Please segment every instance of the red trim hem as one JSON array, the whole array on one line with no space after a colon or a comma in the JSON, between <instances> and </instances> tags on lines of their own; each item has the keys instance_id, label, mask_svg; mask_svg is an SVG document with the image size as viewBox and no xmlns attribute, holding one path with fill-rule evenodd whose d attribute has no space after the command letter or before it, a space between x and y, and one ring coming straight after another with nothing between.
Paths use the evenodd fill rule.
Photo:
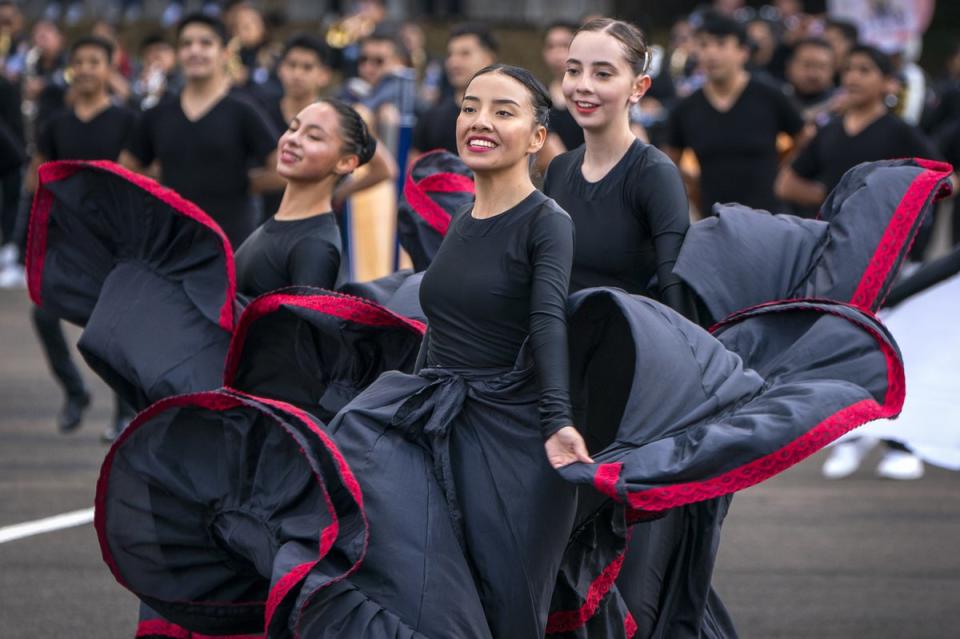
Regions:
<instances>
[{"instance_id":1,"label":"red trim hem","mask_svg":"<svg viewBox=\"0 0 960 639\"><path fill-rule=\"evenodd\" d=\"M317 426L307 413L294 406L281 401L254 396L232 389L228 389L230 393L249 398L291 414L297 418L313 433L319 438L334 460L341 478L357 505L364 526L364 535L363 546L358 558L345 572L328 582L324 587L345 579L359 569L366 552L369 541L369 525L363 505L362 491L359 483L339 449L327 433ZM268 632L273 617L277 609L293 588L303 581L314 566L326 556L339 533L339 524L335 527L329 525L321 534L318 559L297 565L281 577L270 590L265 608L265 632ZM327 494L327 500L334 522L339 521ZM299 625L295 636L299 636ZM304 606L309 602L308 598Z\"/></svg>"},{"instance_id":2,"label":"red trim hem","mask_svg":"<svg viewBox=\"0 0 960 639\"><path fill-rule=\"evenodd\" d=\"M422 322L401 316L379 305L364 299L339 293L320 291L314 295L295 295L282 290L274 292L267 293L253 300L242 312L230 343L224 369L224 386L230 387L235 380L245 346L246 338L251 327L258 319L278 311L282 306L292 306L320 312L335 317L369 326L393 328L406 328L422 336L427 328ZM265 401L258 397L257 401Z\"/></svg>"},{"instance_id":3,"label":"red trim hem","mask_svg":"<svg viewBox=\"0 0 960 639\"><path fill-rule=\"evenodd\" d=\"M475 192L475 183L471 178L455 173L439 173L430 175L418 181L413 181L413 166L407 173L403 188L403 196L413 211L431 227L443 237L446 233L452 218L443 208L427 195L428 191L449 193L454 192ZM417 164L428 155L445 152L445 149L435 149L423 154L417 160Z\"/></svg>"},{"instance_id":4,"label":"red trim hem","mask_svg":"<svg viewBox=\"0 0 960 639\"><path fill-rule=\"evenodd\" d=\"M852 318L821 307L820 312L832 314L858 325L870 334L878 343L887 365L887 387L883 403L870 399L861 400L834 413L787 445L754 461L707 480L682 483L636 491L627 491L626 502L631 508L646 511L660 511L733 493L761 482L798 463L849 431L869 421L897 415L902 408L905 396L905 381L902 361L892 345L875 329ZM768 303L738 313L715 326L711 331L742 320L775 303ZM768 309L766 312L784 312L791 309ZM618 492L617 501L624 501Z\"/></svg>"},{"instance_id":5,"label":"red trim hem","mask_svg":"<svg viewBox=\"0 0 960 639\"><path fill-rule=\"evenodd\" d=\"M550 614L548 618L545 634L572 632L581 627L595 615L603 599L608 593L619 575L625 557L626 549L617 556L603 570L591 584L588 589L584 602L579 609L566 611L557 611Z\"/></svg>"},{"instance_id":6,"label":"red trim hem","mask_svg":"<svg viewBox=\"0 0 960 639\"><path fill-rule=\"evenodd\" d=\"M914 178L902 197L870 261L865 269L850 301L852 305L869 310L875 310L883 300L878 298L884 291L884 287L896 273L902 261L903 250L928 199L940 197L945 187L948 194L951 187L940 183L951 173L951 167L947 164L914 157L913 162L926 170Z\"/></svg>"},{"instance_id":7,"label":"red trim hem","mask_svg":"<svg viewBox=\"0 0 960 639\"><path fill-rule=\"evenodd\" d=\"M30 295L35 304L42 305L41 292L42 276L46 251L48 223L54 197L45 185L70 177L81 170L90 169L111 173L131 183L171 207L175 211L214 232L219 240L224 257L227 280L227 288L224 302L220 310L218 322L226 331L232 331L234 326L234 303L236 291L234 256L229 241L219 225L195 204L151 179L128 170L113 162L105 161L62 160L44 163L38 170L38 183L32 207L28 228L27 269Z\"/></svg>"},{"instance_id":8,"label":"red trim hem","mask_svg":"<svg viewBox=\"0 0 960 639\"><path fill-rule=\"evenodd\" d=\"M327 435L315 425L305 413L287 404L249 395L232 390L220 390L170 397L153 404L136 417L111 447L103 463L96 487L94 524L103 559L110 569L116 581L131 591L136 592L123 577L109 547L106 531L106 499L110 472L117 451L132 434L155 416L172 408L195 406L212 410L226 410L241 406L265 412L246 400L252 400L284 411L301 420L312 432L316 433L334 458L345 484L357 503L366 524L359 486L342 455ZM318 543L318 560L297 567L308 566L303 575L328 552L339 531L339 520L322 477L315 472L314 477L323 490L331 522L320 533ZM281 580L271 589L266 602L182 602L194 605L223 607L234 606L265 605L266 610L272 611L283 597L297 582ZM287 587L282 593L275 592L282 582ZM301 447L300 452L306 457L306 453Z\"/></svg>"}]
</instances>

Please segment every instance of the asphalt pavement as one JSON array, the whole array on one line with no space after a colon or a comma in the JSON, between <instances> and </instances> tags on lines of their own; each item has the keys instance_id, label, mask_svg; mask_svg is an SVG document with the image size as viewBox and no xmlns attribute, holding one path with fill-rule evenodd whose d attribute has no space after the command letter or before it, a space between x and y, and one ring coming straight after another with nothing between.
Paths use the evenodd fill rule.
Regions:
<instances>
[{"instance_id":1,"label":"asphalt pavement","mask_svg":"<svg viewBox=\"0 0 960 639\"><path fill-rule=\"evenodd\" d=\"M819 476L822 453L774 479L736 495L726 525L714 583L745 639L960 638L960 474L928 467L925 478L911 482L882 481L873 476L877 452L853 478L830 482ZM112 411L112 398L106 387L85 368L95 399L82 429L70 435L58 434L54 422L62 397L48 372L29 321L29 303L23 291L0 291L0 528L91 507L99 465L107 449L98 439ZM133 638L136 620L137 600L115 581L101 558L93 527L89 524L0 543L0 638ZM80 330L69 328L70 342L75 342Z\"/></svg>"}]
</instances>

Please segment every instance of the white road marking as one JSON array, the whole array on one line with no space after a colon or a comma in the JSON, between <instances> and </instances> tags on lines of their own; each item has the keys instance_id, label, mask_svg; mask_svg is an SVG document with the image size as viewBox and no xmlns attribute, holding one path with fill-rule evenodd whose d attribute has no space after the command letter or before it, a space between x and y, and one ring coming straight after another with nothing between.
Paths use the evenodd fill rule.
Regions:
<instances>
[{"instance_id":1,"label":"white road marking","mask_svg":"<svg viewBox=\"0 0 960 639\"><path fill-rule=\"evenodd\" d=\"M33 521L4 527L0 527L0 543L3 543L40 534L82 525L92 522L94 518L94 507L70 512Z\"/></svg>"}]
</instances>

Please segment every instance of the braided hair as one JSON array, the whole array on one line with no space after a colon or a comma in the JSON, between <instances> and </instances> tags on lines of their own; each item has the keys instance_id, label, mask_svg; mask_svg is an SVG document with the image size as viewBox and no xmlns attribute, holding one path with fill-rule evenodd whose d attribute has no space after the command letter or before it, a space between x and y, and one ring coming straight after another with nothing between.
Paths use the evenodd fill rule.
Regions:
<instances>
[{"instance_id":1,"label":"braided hair","mask_svg":"<svg viewBox=\"0 0 960 639\"><path fill-rule=\"evenodd\" d=\"M323 98L318 102L330 105L336 111L340 126L340 134L343 140L343 151L348 154L354 154L359 158L358 166L362 166L371 160L376 150L377 143L363 119L358 112L344 101L334 98Z\"/></svg>"}]
</instances>

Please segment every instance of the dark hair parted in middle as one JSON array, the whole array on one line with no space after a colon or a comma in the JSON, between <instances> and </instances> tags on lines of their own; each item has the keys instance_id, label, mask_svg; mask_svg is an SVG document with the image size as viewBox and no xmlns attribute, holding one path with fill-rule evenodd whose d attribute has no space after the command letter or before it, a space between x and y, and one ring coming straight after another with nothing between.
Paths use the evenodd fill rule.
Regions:
<instances>
[{"instance_id":1,"label":"dark hair parted in middle","mask_svg":"<svg viewBox=\"0 0 960 639\"><path fill-rule=\"evenodd\" d=\"M644 34L639 28L627 22L608 18L597 18L586 23L577 30L576 34L583 32L601 32L609 34L621 43L626 59L634 74L639 75L645 73L649 65L649 52Z\"/></svg>"},{"instance_id":2,"label":"dark hair parted in middle","mask_svg":"<svg viewBox=\"0 0 960 639\"><path fill-rule=\"evenodd\" d=\"M357 111L345 102L335 98L322 98L318 102L327 104L334 108L337 113L340 126L340 133L344 143L344 151L349 154L354 154L358 156L359 162L358 166L362 166L371 160L376 150L377 142L370 132L366 124Z\"/></svg>"},{"instance_id":3,"label":"dark hair parted in middle","mask_svg":"<svg viewBox=\"0 0 960 639\"><path fill-rule=\"evenodd\" d=\"M553 105L552 101L546 88L531 72L524 68L498 63L483 68L475 73L471 81L479 76L491 73L499 73L510 77L519 82L527 89L533 109L536 123L546 127L549 122L549 112Z\"/></svg>"}]
</instances>

